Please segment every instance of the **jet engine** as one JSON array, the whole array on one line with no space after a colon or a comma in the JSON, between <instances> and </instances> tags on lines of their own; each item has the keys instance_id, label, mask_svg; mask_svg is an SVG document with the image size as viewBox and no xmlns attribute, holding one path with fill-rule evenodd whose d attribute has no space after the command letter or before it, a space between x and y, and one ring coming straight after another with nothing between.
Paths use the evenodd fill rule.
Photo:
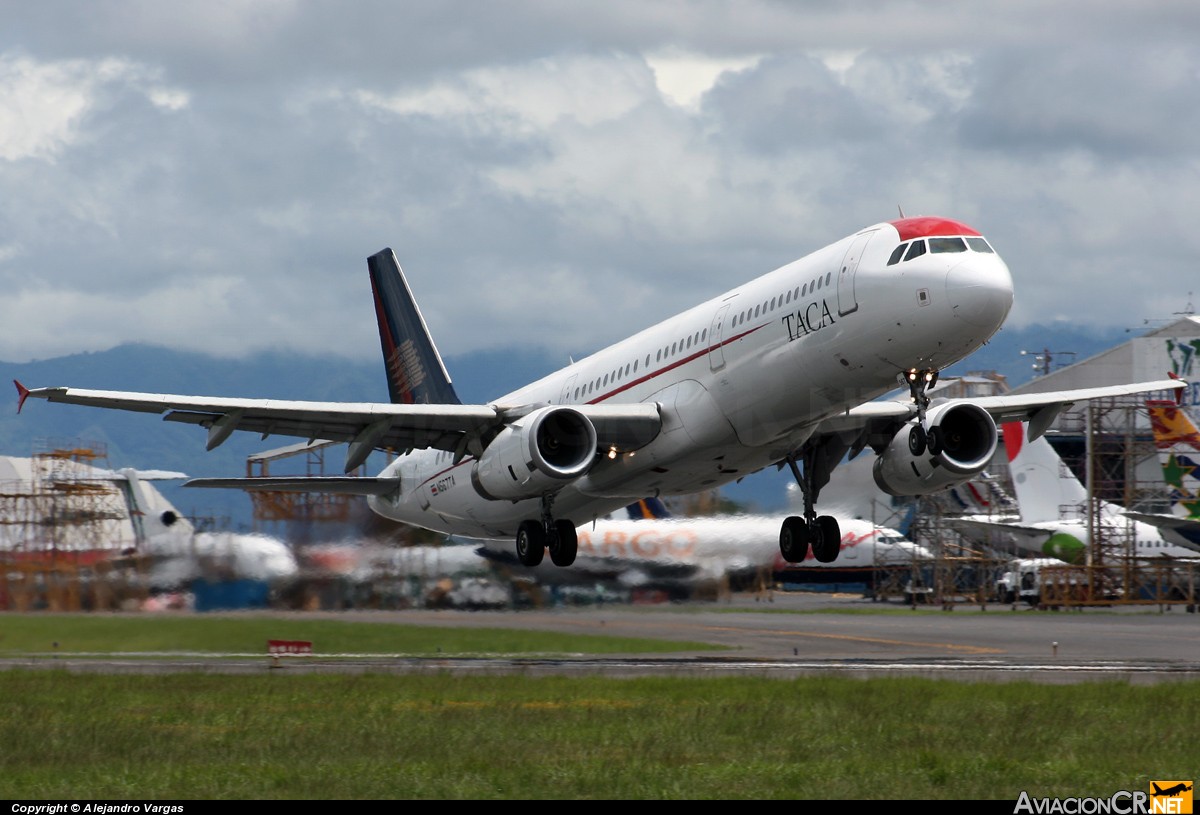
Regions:
<instances>
[{"instance_id":1,"label":"jet engine","mask_svg":"<svg viewBox=\"0 0 1200 815\"><path fill-rule=\"evenodd\" d=\"M926 415L928 432L924 433L916 420L910 421L901 428L878 457L873 468L874 479L879 488L894 496L926 495L948 487L959 485L981 472L991 460L997 447L998 435L995 423L988 412L969 402L955 402L929 408Z\"/></svg>"},{"instance_id":2,"label":"jet engine","mask_svg":"<svg viewBox=\"0 0 1200 815\"><path fill-rule=\"evenodd\" d=\"M472 470L472 483L478 494L490 500L518 500L539 497L586 473L596 459L597 435L592 422L578 410L562 406L548 406L536 410L507 425L487 446Z\"/></svg>"}]
</instances>

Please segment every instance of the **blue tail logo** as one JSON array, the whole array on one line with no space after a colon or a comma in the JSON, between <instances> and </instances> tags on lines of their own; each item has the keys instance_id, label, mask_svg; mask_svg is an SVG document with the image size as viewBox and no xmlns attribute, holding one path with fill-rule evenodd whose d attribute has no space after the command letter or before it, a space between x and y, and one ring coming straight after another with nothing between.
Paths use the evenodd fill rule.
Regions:
<instances>
[{"instance_id":1,"label":"blue tail logo","mask_svg":"<svg viewBox=\"0 0 1200 815\"><path fill-rule=\"evenodd\" d=\"M671 514L659 498L645 498L626 507L629 518L633 520L670 518Z\"/></svg>"}]
</instances>

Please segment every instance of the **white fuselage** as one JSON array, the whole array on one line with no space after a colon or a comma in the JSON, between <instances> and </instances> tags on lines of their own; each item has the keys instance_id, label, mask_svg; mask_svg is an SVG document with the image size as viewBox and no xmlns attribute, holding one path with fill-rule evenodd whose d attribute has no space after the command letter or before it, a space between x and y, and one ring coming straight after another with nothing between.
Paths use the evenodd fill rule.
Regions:
<instances>
[{"instance_id":1,"label":"white fuselage","mask_svg":"<svg viewBox=\"0 0 1200 815\"><path fill-rule=\"evenodd\" d=\"M909 566L933 560L933 553L894 531L861 519L839 518L842 539L837 559L826 563L813 559L811 550L806 558L794 564L782 560L778 544L781 517L732 515L717 517L624 520L602 519L578 530L578 556L574 564L572 579L616 579L632 584L668 575L689 582L753 575L759 572L801 574L810 569L850 573ZM484 548L493 559L516 563L508 541L485 541ZM551 583L560 578L564 570L545 562L531 569L534 575Z\"/></svg>"},{"instance_id":2,"label":"white fuselage","mask_svg":"<svg viewBox=\"0 0 1200 815\"><path fill-rule=\"evenodd\" d=\"M893 225L879 223L677 315L497 400L495 405L659 403L664 426L656 439L635 452L600 458L586 475L567 484L554 498L553 513L581 527L642 496L683 494L714 488L781 461L808 438L816 423L896 388L901 372L911 369L939 370L961 359L983 344L1002 324L1012 304L1012 279L1004 262L993 252L932 253L889 266L889 256L902 239ZM472 487L472 456L455 463L450 453L419 449L390 463L382 475L402 477L399 494L369 498L372 509L385 517L448 533L487 538L511 538L522 520L540 518L540 500L487 500Z\"/></svg>"}]
</instances>

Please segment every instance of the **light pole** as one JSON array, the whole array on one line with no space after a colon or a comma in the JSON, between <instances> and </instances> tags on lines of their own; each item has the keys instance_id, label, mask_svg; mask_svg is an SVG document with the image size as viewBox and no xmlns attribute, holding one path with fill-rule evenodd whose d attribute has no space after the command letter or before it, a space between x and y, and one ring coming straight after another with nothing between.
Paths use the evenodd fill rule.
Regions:
<instances>
[{"instance_id":1,"label":"light pole","mask_svg":"<svg viewBox=\"0 0 1200 815\"><path fill-rule=\"evenodd\" d=\"M1056 355L1068 355L1073 358L1076 352L1070 351L1061 351L1051 352L1048 348L1044 348L1040 353L1023 350L1019 351L1022 356L1027 355L1034 354L1034 363L1032 367L1035 371L1039 371L1042 376L1046 375L1051 372L1053 357Z\"/></svg>"}]
</instances>

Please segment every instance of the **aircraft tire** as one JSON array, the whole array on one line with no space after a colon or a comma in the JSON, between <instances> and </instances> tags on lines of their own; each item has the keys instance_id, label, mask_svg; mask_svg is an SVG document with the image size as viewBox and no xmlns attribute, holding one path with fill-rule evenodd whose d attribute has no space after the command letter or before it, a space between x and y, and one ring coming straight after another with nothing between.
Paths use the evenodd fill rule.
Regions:
<instances>
[{"instance_id":1,"label":"aircraft tire","mask_svg":"<svg viewBox=\"0 0 1200 815\"><path fill-rule=\"evenodd\" d=\"M555 524L555 539L549 547L552 562L558 567L567 567L572 565L576 559L578 548L578 540L576 528L569 520L557 520Z\"/></svg>"},{"instance_id":2,"label":"aircraft tire","mask_svg":"<svg viewBox=\"0 0 1200 815\"><path fill-rule=\"evenodd\" d=\"M788 516L782 523L780 534L780 551L784 560L790 563L797 563L803 561L807 555L809 544L809 537L807 525L802 518L795 516Z\"/></svg>"},{"instance_id":3,"label":"aircraft tire","mask_svg":"<svg viewBox=\"0 0 1200 815\"><path fill-rule=\"evenodd\" d=\"M819 562L826 563L833 562L839 556L841 545L840 527L836 518L829 516L819 516L817 519L816 528L812 544L814 556Z\"/></svg>"},{"instance_id":4,"label":"aircraft tire","mask_svg":"<svg viewBox=\"0 0 1200 815\"><path fill-rule=\"evenodd\" d=\"M520 524L516 538L516 548L519 561L526 567L535 567L542 562L545 552L545 532L540 522L532 520L526 520Z\"/></svg>"},{"instance_id":5,"label":"aircraft tire","mask_svg":"<svg viewBox=\"0 0 1200 815\"><path fill-rule=\"evenodd\" d=\"M944 449L944 433L941 427L935 427L930 429L927 435L927 449L930 454L936 456Z\"/></svg>"},{"instance_id":6,"label":"aircraft tire","mask_svg":"<svg viewBox=\"0 0 1200 815\"><path fill-rule=\"evenodd\" d=\"M923 428L918 425L912 427L909 433L908 444L910 452L913 456L920 456L925 452L926 446L926 434Z\"/></svg>"}]
</instances>

